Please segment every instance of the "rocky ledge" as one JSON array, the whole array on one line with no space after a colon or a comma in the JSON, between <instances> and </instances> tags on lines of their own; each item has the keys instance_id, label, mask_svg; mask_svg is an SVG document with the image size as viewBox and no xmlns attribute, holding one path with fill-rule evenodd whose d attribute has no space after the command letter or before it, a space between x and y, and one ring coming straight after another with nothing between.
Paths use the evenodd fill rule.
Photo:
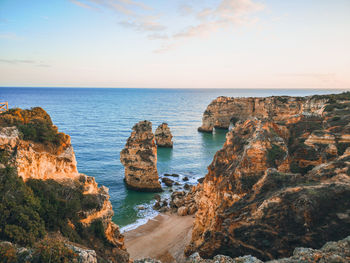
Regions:
<instances>
[{"instance_id":1,"label":"rocky ledge","mask_svg":"<svg viewBox=\"0 0 350 263\"><path fill-rule=\"evenodd\" d=\"M307 263L312 262L318 262L323 263L330 262L345 263L350 261L350 236L340 241L336 242L328 242L320 249L304 248L300 247L295 249L292 256L288 258L284 258L276 260L269 261L266 263L299 263L303 262ZM262 263L264 262L250 255L241 257L233 258L227 256L219 255L215 256L213 260L207 259L202 259L198 253L194 253L188 260L187 263Z\"/></svg>"},{"instance_id":2,"label":"rocky ledge","mask_svg":"<svg viewBox=\"0 0 350 263\"><path fill-rule=\"evenodd\" d=\"M132 133L128 139L124 149L120 152L120 159L125 168L125 182L127 187L131 189L140 191L157 192L162 191L158 176L157 165L157 149L154 135L152 131L152 122L144 120L134 125Z\"/></svg>"},{"instance_id":3,"label":"rocky ledge","mask_svg":"<svg viewBox=\"0 0 350 263\"><path fill-rule=\"evenodd\" d=\"M34 108L30 110L12 109L0 115L0 192L4 193L0 198L0 240L6 240L31 249L37 245L44 256L45 250L39 241L54 233L58 234L64 240L82 245L88 250L93 250L98 259L112 262L129 262L129 257L124 245L124 238L119 229L112 221L113 212L107 188L98 186L93 177L87 176L78 172L74 153L69 136L58 132L57 128L52 123L50 116L41 108Z\"/></svg>"},{"instance_id":4,"label":"rocky ledge","mask_svg":"<svg viewBox=\"0 0 350 263\"><path fill-rule=\"evenodd\" d=\"M173 137L167 123L161 123L163 124L159 125L155 132L156 143L158 147L162 147L171 148L173 147L172 137Z\"/></svg>"},{"instance_id":5,"label":"rocky ledge","mask_svg":"<svg viewBox=\"0 0 350 263\"><path fill-rule=\"evenodd\" d=\"M320 248L327 241L344 239L350 232L350 92L340 94L308 97L303 98L287 97L252 98L237 99L220 97L208 106L202 127L209 132L214 127L228 127L231 121L232 128L227 134L223 148L216 153L198 194L197 201L197 211L190 245L186 249L186 256L198 252L202 258L211 258L220 253L234 258L244 255L252 255L263 261L290 256L296 247Z\"/></svg>"}]
</instances>

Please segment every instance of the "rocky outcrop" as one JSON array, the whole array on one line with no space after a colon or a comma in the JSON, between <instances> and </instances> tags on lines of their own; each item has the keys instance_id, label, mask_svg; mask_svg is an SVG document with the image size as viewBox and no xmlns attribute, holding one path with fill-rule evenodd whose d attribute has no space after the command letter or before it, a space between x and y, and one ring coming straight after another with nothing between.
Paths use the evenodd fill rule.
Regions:
<instances>
[{"instance_id":1,"label":"rocky outcrop","mask_svg":"<svg viewBox=\"0 0 350 263\"><path fill-rule=\"evenodd\" d=\"M163 147L172 148L173 146L172 137L173 137L167 123L161 123L163 124L159 125L155 132L155 137L157 146L159 147Z\"/></svg>"},{"instance_id":2,"label":"rocky outcrop","mask_svg":"<svg viewBox=\"0 0 350 263\"><path fill-rule=\"evenodd\" d=\"M158 192L162 190L159 180L157 168L157 149L154 136L152 132L152 123L148 121L142 121L134 125L131 135L128 139L124 149L120 152L120 159L125 168L125 182L128 188L141 191Z\"/></svg>"},{"instance_id":3,"label":"rocky outcrop","mask_svg":"<svg viewBox=\"0 0 350 263\"><path fill-rule=\"evenodd\" d=\"M245 256L234 258L234 259L230 257L222 255L217 255L212 259L204 259L200 257L199 253L194 253L194 254L190 256L186 262L187 263L263 263L263 262L256 258L248 255L249 256Z\"/></svg>"},{"instance_id":4,"label":"rocky outcrop","mask_svg":"<svg viewBox=\"0 0 350 263\"><path fill-rule=\"evenodd\" d=\"M302 97L276 96L260 98L259 97L239 98L221 96L211 102L208 106L203 115L202 122L202 126L198 128L199 131L208 132L212 132L213 128L217 128L228 129L230 125L234 124L238 121L254 117L258 118L271 119L275 121L282 121L288 119L290 116L300 114L304 112L311 112L314 114L318 114L322 113L324 106L327 101L327 98L318 96Z\"/></svg>"},{"instance_id":5,"label":"rocky outcrop","mask_svg":"<svg viewBox=\"0 0 350 263\"><path fill-rule=\"evenodd\" d=\"M198 210L196 201L197 199L199 186L193 186L189 192L181 191L177 191L172 193L170 203L169 202L172 213L176 213L180 216L193 215Z\"/></svg>"},{"instance_id":6,"label":"rocky outcrop","mask_svg":"<svg viewBox=\"0 0 350 263\"><path fill-rule=\"evenodd\" d=\"M46 252L44 249L44 245L40 244L41 246L33 249L29 249L25 247L20 247L10 242L2 241L4 242L0 242L0 258L1 262L16 262L21 263L42 262L44 258L42 254ZM49 253L53 254L53 261L55 261L55 256L61 254L61 257L67 256L66 261L73 260L70 262L89 263L98 263L96 252L93 250L85 249L78 246L67 243L50 238L51 246L47 248L48 252Z\"/></svg>"},{"instance_id":7,"label":"rocky outcrop","mask_svg":"<svg viewBox=\"0 0 350 263\"><path fill-rule=\"evenodd\" d=\"M12 121L15 116L21 116L27 114L26 111L16 111L13 113L11 109L8 114L4 114L0 115L0 150L5 150L13 153L11 161L13 165L16 169L18 174L25 181L29 179L40 179L45 180L52 179L58 181L70 179L78 179L79 175L76 165L77 165L74 152L71 143L70 136L61 133L57 133L57 136L61 135L62 139L58 144L53 144L49 142L42 141L44 142L30 140L26 140L25 135L19 130L18 126L22 128L24 132L34 132L34 128L30 127L33 131L28 128L24 129L25 124L30 125L32 120L36 120L40 117L50 121L45 125L52 125L51 118L41 109L39 112L38 108L34 108L30 116L26 118L25 123L21 124L21 118L16 122L17 126L8 126L6 125L14 125L6 122L10 117Z\"/></svg>"},{"instance_id":8,"label":"rocky outcrop","mask_svg":"<svg viewBox=\"0 0 350 263\"><path fill-rule=\"evenodd\" d=\"M119 231L119 227L112 222L113 210L109 198L108 189L103 186L99 188L94 178L78 173L75 156L69 136L57 131L57 127L53 126L50 116L41 108L34 108L30 110L14 109L0 115L0 162L5 167L11 167L15 169L17 175L32 186L36 186L39 196L42 191L52 192L52 198L59 196L61 203L72 202L71 207L82 207L76 214L71 216L75 221L64 218L66 225L60 227L65 230L62 234L71 232L76 234L69 234L69 238L80 240L81 244L95 250L98 256L112 262L128 262L129 257L124 245L124 238ZM100 234L96 237L94 231Z\"/></svg>"},{"instance_id":9,"label":"rocky outcrop","mask_svg":"<svg viewBox=\"0 0 350 263\"><path fill-rule=\"evenodd\" d=\"M264 99L248 98L241 101L254 101L255 108L254 112L250 107L241 108L239 118L227 134L225 143L222 149L216 153L198 194L196 219L194 225L191 244L186 248L187 256L197 251L203 258L210 258L220 253L234 258L243 255L252 255L262 260L266 260L290 256L294 248L300 246L318 248L328 241L342 239L350 234L350 147L348 137L350 133L350 93L335 95L316 96L303 98L272 97ZM270 101L271 105L260 106L259 102ZM272 105L283 99L285 106ZM224 108L228 116L231 110L225 103ZM240 99L230 99L238 107ZM227 99L222 98L218 101L223 102Z\"/></svg>"},{"instance_id":10,"label":"rocky outcrop","mask_svg":"<svg viewBox=\"0 0 350 263\"><path fill-rule=\"evenodd\" d=\"M321 249L301 248L296 248L290 258L284 258L276 260L268 261L268 263L289 263L312 262L318 262L323 263L330 262L345 263L350 261L350 236L346 238L337 242L329 242L324 245ZM213 260L209 259L202 259L197 252L188 258L187 263L212 263L216 262L223 263L263 263L258 259L251 256L246 256L235 258L234 259L227 256L219 255L215 256Z\"/></svg>"}]
</instances>

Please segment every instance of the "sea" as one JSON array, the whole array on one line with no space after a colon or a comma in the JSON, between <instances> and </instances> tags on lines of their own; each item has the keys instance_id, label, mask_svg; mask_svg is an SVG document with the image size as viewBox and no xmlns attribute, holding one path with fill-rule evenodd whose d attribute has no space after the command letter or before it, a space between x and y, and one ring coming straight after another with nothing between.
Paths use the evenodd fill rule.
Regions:
<instances>
[{"instance_id":1,"label":"sea","mask_svg":"<svg viewBox=\"0 0 350 263\"><path fill-rule=\"evenodd\" d=\"M114 210L113 221L121 227L122 231L127 231L145 223L148 219L158 215L152 208L155 193L143 193L126 189L124 182L124 169L120 161L120 152L124 147L135 123L144 120L150 120L153 125L153 131L163 122L167 122L172 132L174 145L173 149L159 148L157 166L160 177L165 173L175 173L180 175L177 179L180 183L185 176L189 178L189 184L197 184L197 179L206 176L208 166L212 161L214 154L222 147L225 140L226 130L215 130L213 134L197 132L197 128L201 125L202 115L209 103L218 96L225 96L244 97L251 96L258 97L278 95L301 96L320 94L340 93L342 90L319 90L251 89L152 89L132 88L26 88L0 87L0 101L8 101L10 108L20 108L25 109L40 106L49 113L54 123L60 131L70 135L76 156L79 172L94 177L99 184L109 188L110 199ZM165 190L162 195L168 197L171 193L171 189L163 186ZM175 186L172 190L181 190L181 186Z\"/></svg>"}]
</instances>

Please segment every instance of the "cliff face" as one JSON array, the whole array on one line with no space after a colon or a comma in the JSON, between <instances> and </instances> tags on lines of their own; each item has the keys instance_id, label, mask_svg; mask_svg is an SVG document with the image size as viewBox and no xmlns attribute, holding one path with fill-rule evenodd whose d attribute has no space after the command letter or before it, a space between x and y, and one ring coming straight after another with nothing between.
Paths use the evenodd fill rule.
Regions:
<instances>
[{"instance_id":1,"label":"cliff face","mask_svg":"<svg viewBox=\"0 0 350 263\"><path fill-rule=\"evenodd\" d=\"M39 144L28 141L20 140L19 135L19 131L14 127L6 127L4 128L0 128L0 137L3 141L0 146L1 148L16 149L14 157L15 166L19 175L25 181L29 179L40 179L45 180L52 179L57 181L71 179L77 179L79 175L76 165L76 161L74 152L70 142L70 138L66 141L66 145L61 152L57 154L45 151ZM6 134L10 136L8 138ZM8 143L5 143L7 139Z\"/></svg>"},{"instance_id":2,"label":"cliff face","mask_svg":"<svg viewBox=\"0 0 350 263\"><path fill-rule=\"evenodd\" d=\"M172 148L173 146L172 137L173 137L167 123L161 123L163 124L159 125L155 132L155 137L157 146L159 147L163 147Z\"/></svg>"},{"instance_id":3,"label":"cliff face","mask_svg":"<svg viewBox=\"0 0 350 263\"><path fill-rule=\"evenodd\" d=\"M277 121L281 121L285 120L291 116L303 113L304 112L312 112L316 114L321 113L327 99L323 99L317 96L309 97L290 97L286 96L258 98L240 98L226 97L222 96L212 101L208 106L203 115L202 122L202 126L198 128L199 131L208 132L212 132L213 128L219 128L228 129L231 123L232 125L239 120L245 120L252 117L268 119L267 118Z\"/></svg>"},{"instance_id":4,"label":"cliff face","mask_svg":"<svg viewBox=\"0 0 350 263\"><path fill-rule=\"evenodd\" d=\"M120 152L120 159L125 168L125 182L128 188L141 191L157 192L162 190L159 180L157 168L157 149L154 135L152 131L152 123L148 121L142 121L134 125L132 133L128 139L124 149Z\"/></svg>"},{"instance_id":5,"label":"cliff face","mask_svg":"<svg viewBox=\"0 0 350 263\"><path fill-rule=\"evenodd\" d=\"M52 125L49 115L43 110L38 107L31 110L22 110L16 109L0 115L0 150L2 167L12 167L18 176L22 178L34 193L36 198L41 201L41 207L37 212L44 217L47 232L58 230L72 241L76 242L95 250L98 257L110 260L114 262L128 262L129 257L124 246L124 237L120 234L118 226L112 222L113 211L109 198L108 189L103 186L99 188L93 177L78 173L74 151L69 136L58 132L56 127ZM51 220L57 220L59 226L51 225ZM47 211L54 213L56 208L59 215L51 214ZM66 211L67 215L62 216Z\"/></svg>"},{"instance_id":6,"label":"cliff face","mask_svg":"<svg viewBox=\"0 0 350 263\"><path fill-rule=\"evenodd\" d=\"M236 119L234 126L227 134L226 141L222 149L216 153L198 195L197 211L191 243L185 251L188 256L197 250L202 257L208 258L218 254L222 254L234 257L250 254L264 260L289 256L295 247L300 246L318 248L327 241L341 239L350 234L350 150L350 93L337 95L330 95L301 98L275 97L257 99L253 98L236 99L220 97L208 106L202 128L208 131L215 127L227 128L233 115ZM212 112L215 105L215 114L208 114L208 108Z\"/></svg>"}]
</instances>

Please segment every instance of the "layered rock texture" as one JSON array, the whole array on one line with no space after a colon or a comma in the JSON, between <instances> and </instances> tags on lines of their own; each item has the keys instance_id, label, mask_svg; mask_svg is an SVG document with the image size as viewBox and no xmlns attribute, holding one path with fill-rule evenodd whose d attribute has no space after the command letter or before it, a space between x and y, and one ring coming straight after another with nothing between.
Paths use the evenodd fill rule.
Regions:
<instances>
[{"instance_id":1,"label":"layered rock texture","mask_svg":"<svg viewBox=\"0 0 350 263\"><path fill-rule=\"evenodd\" d=\"M125 168L125 182L128 188L135 190L141 191L158 192L162 190L159 180L157 168L157 148L154 135L152 131L152 123L148 121L142 121L134 125L131 135L128 139L124 149L120 152L120 159Z\"/></svg>"},{"instance_id":2,"label":"layered rock texture","mask_svg":"<svg viewBox=\"0 0 350 263\"><path fill-rule=\"evenodd\" d=\"M167 123L161 123L163 124L159 125L155 132L155 137L157 146L159 147L163 147L172 148L173 146L172 135Z\"/></svg>"},{"instance_id":3,"label":"layered rock texture","mask_svg":"<svg viewBox=\"0 0 350 263\"><path fill-rule=\"evenodd\" d=\"M232 128L227 134L225 143L222 149L216 153L197 197L197 210L191 243L186 250L187 256L197 251L203 258L210 258L220 253L234 258L244 255L252 255L262 260L267 260L290 256L295 247L305 247L320 248L326 241L339 240L350 234L350 92L342 94L306 97L231 98L220 97L209 105L204 115L202 130L210 131L215 127L228 128L231 122Z\"/></svg>"},{"instance_id":4,"label":"layered rock texture","mask_svg":"<svg viewBox=\"0 0 350 263\"><path fill-rule=\"evenodd\" d=\"M240 120L245 120L254 117L261 119L270 119L276 121L282 121L287 119L291 116L301 114L304 112L311 112L315 114L319 114L327 101L327 99L319 96L301 97L278 96L266 97L262 98L258 97L241 98L227 97L221 96L211 102L208 106L203 115L202 122L202 126L198 128L199 131L208 132L212 132L213 128L228 129L232 123L233 124Z\"/></svg>"},{"instance_id":5,"label":"layered rock texture","mask_svg":"<svg viewBox=\"0 0 350 263\"><path fill-rule=\"evenodd\" d=\"M99 187L93 178L79 173L77 169L75 155L68 135L58 132L48 115L42 108L35 108L28 110L14 109L0 115L0 188L5 187L9 193L2 196L2 210L11 212L15 203L11 203L11 198L23 203L23 208L29 203L33 207L31 216L19 215L22 220L10 217L0 219L1 223L7 224L0 231L0 239L18 242L25 245L34 243L30 239L26 239L26 235L31 235L37 239L43 235L43 231L38 232L33 226L29 227L31 221L25 222L34 216L36 224L44 224L46 233L57 232L72 241L96 251L97 257L112 262L128 262L129 256L124 246L124 237L120 234L118 226L112 222L113 211L109 198L107 187ZM16 183L18 188L24 191L15 193L9 200L11 188L7 188L9 183ZM22 209L22 204L16 203L18 207ZM23 182L15 178L21 177ZM27 213L25 207L22 213Z\"/></svg>"},{"instance_id":6,"label":"layered rock texture","mask_svg":"<svg viewBox=\"0 0 350 263\"><path fill-rule=\"evenodd\" d=\"M276 260L268 261L268 263L299 263L303 262L307 263L312 262L326 263L332 262L343 263L350 262L350 236L338 242L329 242L324 245L321 249L301 248L296 248L294 251L292 256L288 258L284 258ZM244 256L235 258L231 258L227 256L219 255L215 256L213 260L207 259L202 259L197 252L188 259L187 263L263 263L262 261L254 257L250 256Z\"/></svg>"}]
</instances>

